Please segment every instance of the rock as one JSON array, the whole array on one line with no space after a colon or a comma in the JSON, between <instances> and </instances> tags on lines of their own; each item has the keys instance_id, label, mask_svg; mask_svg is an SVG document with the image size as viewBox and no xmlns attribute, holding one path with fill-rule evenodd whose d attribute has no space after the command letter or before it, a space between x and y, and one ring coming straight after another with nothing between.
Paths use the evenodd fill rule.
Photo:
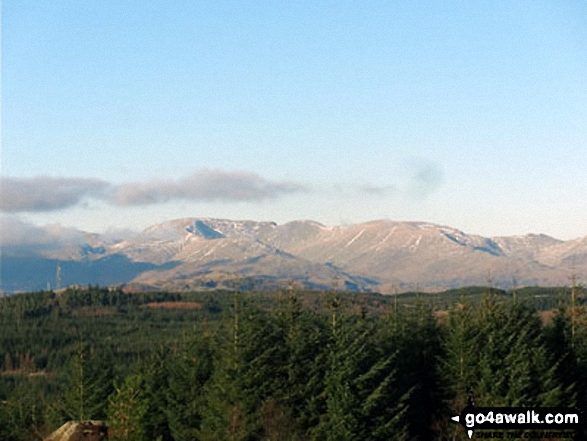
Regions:
<instances>
[{"instance_id":1,"label":"rock","mask_svg":"<svg viewBox=\"0 0 587 441\"><path fill-rule=\"evenodd\" d=\"M103 421L69 421L62 426L43 441L104 441L108 440L107 424Z\"/></svg>"}]
</instances>

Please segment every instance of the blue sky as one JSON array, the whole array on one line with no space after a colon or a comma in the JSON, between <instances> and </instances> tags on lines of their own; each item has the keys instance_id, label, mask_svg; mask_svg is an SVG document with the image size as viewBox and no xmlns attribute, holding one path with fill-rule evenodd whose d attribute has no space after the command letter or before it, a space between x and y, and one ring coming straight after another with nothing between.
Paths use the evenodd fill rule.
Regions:
<instances>
[{"instance_id":1,"label":"blue sky","mask_svg":"<svg viewBox=\"0 0 587 441\"><path fill-rule=\"evenodd\" d=\"M100 232L112 228L138 228L176 217L219 217L284 222L295 219L312 219L328 224L352 223L381 218L434 222L489 236L543 232L564 239L587 235L587 5L581 1L442 1L295 1L51 1L3 0L2 7L2 184L0 208L8 218L40 225L55 223Z\"/></svg>"}]
</instances>

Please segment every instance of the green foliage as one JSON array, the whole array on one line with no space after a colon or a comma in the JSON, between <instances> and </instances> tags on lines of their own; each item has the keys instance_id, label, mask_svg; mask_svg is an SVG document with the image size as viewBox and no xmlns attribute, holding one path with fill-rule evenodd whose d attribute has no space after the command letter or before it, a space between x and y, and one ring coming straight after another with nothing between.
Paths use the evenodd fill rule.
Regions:
<instances>
[{"instance_id":1,"label":"green foliage","mask_svg":"<svg viewBox=\"0 0 587 441\"><path fill-rule=\"evenodd\" d=\"M242 440L256 436L261 432L260 423L256 412L264 400L275 392L279 379L279 369L281 357L280 331L271 317L251 308L242 309L236 297L233 316L217 336L216 344L218 349L213 373L206 387L206 400L202 424L202 438L207 439L219 439Z\"/></svg>"},{"instance_id":2,"label":"green foliage","mask_svg":"<svg viewBox=\"0 0 587 441\"><path fill-rule=\"evenodd\" d=\"M45 292L0 298L0 440L41 439L67 419L108 418L117 439L190 440L388 440L466 439L466 435L447 418L465 407L470 389L478 405L560 406L587 405L587 319L581 305L571 314L563 290L519 289L515 301L507 291L472 288L437 294L410 293L394 297L367 294L327 293L239 293L223 291L199 293L127 293L117 289L89 287L68 289L61 293ZM561 307L544 326L537 311L556 303ZM184 302L181 308L171 308L174 302Z\"/></svg>"},{"instance_id":3,"label":"green foliage","mask_svg":"<svg viewBox=\"0 0 587 441\"><path fill-rule=\"evenodd\" d=\"M155 440L159 439L167 441L172 440L167 413L168 405L168 364L172 363L175 357L167 347L161 346L153 351L141 367L144 381L144 398L147 404L146 414L144 419L145 423L145 429L148 439Z\"/></svg>"},{"instance_id":4,"label":"green foliage","mask_svg":"<svg viewBox=\"0 0 587 441\"><path fill-rule=\"evenodd\" d=\"M329 345L328 356L329 367L326 373L325 384L326 409L314 433L315 439L339 440L370 439L374 440L400 439L408 434L404 416L407 410L407 402L412 390L403 391L397 379L397 352L382 352L375 334L375 325L349 316L338 320L336 326L332 328L332 338Z\"/></svg>"},{"instance_id":5,"label":"green foliage","mask_svg":"<svg viewBox=\"0 0 587 441\"><path fill-rule=\"evenodd\" d=\"M72 358L68 368L69 385L65 388L60 408L65 420L78 420L105 419L106 413L107 398L113 389L113 364L103 354L99 356L80 341L76 352Z\"/></svg>"},{"instance_id":6,"label":"green foliage","mask_svg":"<svg viewBox=\"0 0 587 441\"><path fill-rule=\"evenodd\" d=\"M144 391L144 381L141 375L131 375L127 377L122 385L116 385L115 390L108 398L108 423L113 432L112 441L146 441L150 439L147 435L146 430L145 418L148 411L148 405Z\"/></svg>"},{"instance_id":7,"label":"green foliage","mask_svg":"<svg viewBox=\"0 0 587 441\"><path fill-rule=\"evenodd\" d=\"M321 394L324 388L324 380L328 366L328 354L327 350L330 339L330 331L323 317L303 310L298 296L294 293L288 297L277 312L277 318L279 325L283 330L283 339L282 348L285 352L281 369L282 385L275 397L290 417L286 425L283 421L281 427L287 429L291 433L304 433L317 424L325 406L325 400Z\"/></svg>"},{"instance_id":8,"label":"green foliage","mask_svg":"<svg viewBox=\"0 0 587 441\"><path fill-rule=\"evenodd\" d=\"M448 400L446 404L452 414L457 413L466 406L468 397L467 389L475 384L478 374L476 354L480 353L482 348L481 341L480 329L475 320L475 313L469 306L461 305L451 310L448 323L443 330L442 347L442 356L438 358L437 368Z\"/></svg>"},{"instance_id":9,"label":"green foliage","mask_svg":"<svg viewBox=\"0 0 587 441\"><path fill-rule=\"evenodd\" d=\"M438 370L443 380L447 412L452 414L460 412L466 405L469 389L472 393L477 406L514 406L521 407L558 406L567 407L575 404L574 384L572 370L564 370L562 363L572 362L572 356L567 349L568 341L564 331L565 326L557 318L553 326L544 329L536 311L524 304L498 301L492 296L487 296L481 308L473 309L466 306L459 306L451 311L449 320L443 330L443 354L438 363Z\"/></svg>"},{"instance_id":10,"label":"green foliage","mask_svg":"<svg viewBox=\"0 0 587 441\"><path fill-rule=\"evenodd\" d=\"M196 335L189 340L169 361L167 365L167 376L166 405L164 410L173 438L178 441L198 439L199 435L202 416L201 415L204 398L204 387L213 372L212 358L213 354L209 335L202 336Z\"/></svg>"},{"instance_id":11,"label":"green foliage","mask_svg":"<svg viewBox=\"0 0 587 441\"><path fill-rule=\"evenodd\" d=\"M4 400L0 401L0 439L8 441L12 440L37 439L41 436L47 423L47 418L45 412L47 395L43 389L42 379L36 378L20 378L15 381L15 386L11 394ZM29 428L28 433L23 433L23 428Z\"/></svg>"}]
</instances>

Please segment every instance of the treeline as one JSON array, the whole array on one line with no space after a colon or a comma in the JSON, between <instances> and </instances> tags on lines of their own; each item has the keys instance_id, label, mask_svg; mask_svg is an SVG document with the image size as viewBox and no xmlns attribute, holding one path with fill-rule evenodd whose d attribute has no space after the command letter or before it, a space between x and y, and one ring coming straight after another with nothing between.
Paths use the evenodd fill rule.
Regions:
<instances>
[{"instance_id":1,"label":"treeline","mask_svg":"<svg viewBox=\"0 0 587 441\"><path fill-rule=\"evenodd\" d=\"M462 428L449 420L463 409L471 392L477 406L587 406L587 322L583 307L557 301L559 308L542 317L533 302L492 290L471 294L459 293L448 310L438 310L426 294L398 297L356 296L334 293L297 293L293 290L269 295L233 292L178 294L170 293L129 294L97 287L56 293L47 292L1 299L3 361L0 378L0 440L37 440L70 419L107 419L115 440L431 440L468 439ZM146 304L189 301L193 309L146 308Z\"/></svg>"}]
</instances>

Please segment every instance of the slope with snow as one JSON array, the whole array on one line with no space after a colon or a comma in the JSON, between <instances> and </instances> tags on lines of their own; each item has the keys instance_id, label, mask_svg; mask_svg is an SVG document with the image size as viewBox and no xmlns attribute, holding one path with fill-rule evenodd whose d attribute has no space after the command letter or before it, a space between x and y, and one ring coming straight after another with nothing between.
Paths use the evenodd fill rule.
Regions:
<instances>
[{"instance_id":1,"label":"slope with snow","mask_svg":"<svg viewBox=\"0 0 587 441\"><path fill-rule=\"evenodd\" d=\"M564 242L544 235L533 235L489 238L470 234L451 227L422 222L401 222L378 220L354 225L328 226L310 220L289 222L281 225L271 222L240 221L204 218L184 218L152 225L133 237L114 242L96 235L87 235L87 243L77 247L69 247L34 257L40 262L49 259L48 268L60 261L89 266L86 274L91 274L91 264L107 274L109 262L123 262L132 272L125 276L113 267L112 272L120 275L121 282L157 287L190 289L203 283L214 287L218 281L247 278L262 280L276 284L296 280L308 287L327 287L336 283L348 289L390 292L396 289L414 289L417 284L419 288L433 289L490 283L505 287L513 285L566 285L572 271L581 279L587 275L587 237ZM18 279L23 274L13 274L10 287L18 286ZM47 279L48 269L42 273ZM98 274L95 283L101 283Z\"/></svg>"}]
</instances>

